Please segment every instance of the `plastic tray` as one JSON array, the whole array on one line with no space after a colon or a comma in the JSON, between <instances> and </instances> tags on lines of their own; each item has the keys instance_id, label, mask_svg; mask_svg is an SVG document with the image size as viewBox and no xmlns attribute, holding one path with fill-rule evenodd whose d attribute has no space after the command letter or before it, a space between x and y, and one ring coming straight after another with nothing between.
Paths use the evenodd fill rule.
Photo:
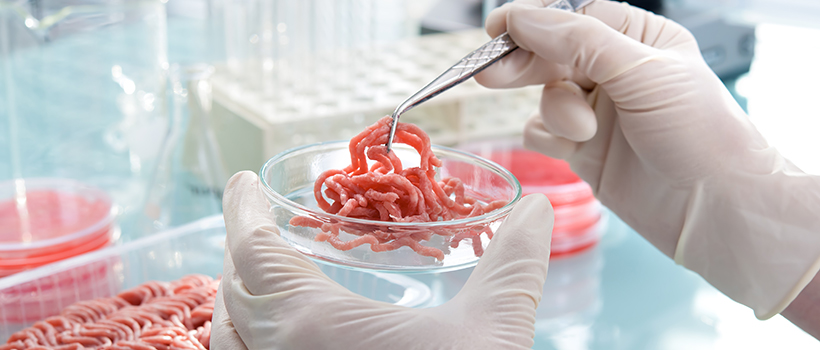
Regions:
<instances>
[{"instance_id":1,"label":"plastic tray","mask_svg":"<svg viewBox=\"0 0 820 350\"><path fill-rule=\"evenodd\" d=\"M39 320L57 313L65 307L77 301L110 296L150 280L171 281L193 272L216 277L222 273L225 232L224 223L221 216L212 216L192 223L119 246L111 247L0 279L0 343L4 342L13 333ZM352 291L375 300L411 307L425 306L431 298L431 291L425 284L406 276L347 270L330 266L320 266L330 277Z\"/></svg>"}]
</instances>

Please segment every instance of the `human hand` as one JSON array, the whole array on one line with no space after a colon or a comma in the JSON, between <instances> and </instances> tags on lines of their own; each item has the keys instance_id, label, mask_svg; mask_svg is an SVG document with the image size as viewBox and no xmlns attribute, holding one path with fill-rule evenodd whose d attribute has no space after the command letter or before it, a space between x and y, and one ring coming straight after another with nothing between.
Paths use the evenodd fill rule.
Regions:
<instances>
[{"instance_id":1,"label":"human hand","mask_svg":"<svg viewBox=\"0 0 820 350\"><path fill-rule=\"evenodd\" d=\"M816 212L820 205L820 180L802 172L768 144L701 57L695 38L679 24L621 2L595 1L578 14L543 8L550 0L520 0L495 10L487 19L487 31L492 37L506 31L521 48L475 77L487 87L504 88L544 84L540 108L528 122L523 136L526 147L568 161L575 172L591 185L600 201L667 255L703 277L732 298L753 308L759 318L769 318L784 309L820 268L820 223Z\"/></svg>"},{"instance_id":2,"label":"human hand","mask_svg":"<svg viewBox=\"0 0 820 350\"><path fill-rule=\"evenodd\" d=\"M233 176L226 186L223 203L227 236L223 278L216 300L211 333L211 349L392 349L529 348L533 345L535 314L547 273L553 213L548 200L542 195L527 196L518 203L493 239L460 293L445 304L430 309L412 309L374 301L352 293L323 274L317 265L280 238L256 173L242 172Z\"/></svg>"}]
</instances>

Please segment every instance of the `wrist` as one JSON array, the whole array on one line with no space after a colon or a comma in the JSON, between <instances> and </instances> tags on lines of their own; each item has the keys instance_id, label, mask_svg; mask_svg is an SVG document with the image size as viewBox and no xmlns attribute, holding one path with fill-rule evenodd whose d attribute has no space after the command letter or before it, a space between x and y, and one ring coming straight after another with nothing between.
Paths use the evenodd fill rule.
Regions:
<instances>
[{"instance_id":1,"label":"wrist","mask_svg":"<svg viewBox=\"0 0 820 350\"><path fill-rule=\"evenodd\" d=\"M808 333L818 339L820 339L820 275L815 275L813 278L782 313L783 316Z\"/></svg>"},{"instance_id":2,"label":"wrist","mask_svg":"<svg viewBox=\"0 0 820 350\"><path fill-rule=\"evenodd\" d=\"M719 178L711 178L698 182L692 191L675 254L676 262L698 273L729 297L752 308L759 319L767 319L783 311L820 270L820 222L817 218L817 212L820 207L820 178L803 173L785 161L777 170L763 174L737 173Z\"/></svg>"}]
</instances>

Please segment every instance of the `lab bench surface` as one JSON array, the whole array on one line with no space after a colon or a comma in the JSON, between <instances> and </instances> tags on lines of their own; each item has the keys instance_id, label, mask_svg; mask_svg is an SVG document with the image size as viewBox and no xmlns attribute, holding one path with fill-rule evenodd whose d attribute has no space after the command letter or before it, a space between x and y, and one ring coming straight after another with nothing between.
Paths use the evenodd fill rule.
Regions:
<instances>
[{"instance_id":1,"label":"lab bench surface","mask_svg":"<svg viewBox=\"0 0 820 350\"><path fill-rule=\"evenodd\" d=\"M717 349L820 349L820 342L798 328L780 315L766 321L757 321L752 310L731 300L704 281L700 276L677 265L615 216L610 213L602 240L593 248L575 255L551 260L547 279L536 317L535 349L573 350L577 349L638 350ZM433 290L434 299L431 304L442 303L456 294L466 280L471 269L434 276L417 276Z\"/></svg>"}]
</instances>

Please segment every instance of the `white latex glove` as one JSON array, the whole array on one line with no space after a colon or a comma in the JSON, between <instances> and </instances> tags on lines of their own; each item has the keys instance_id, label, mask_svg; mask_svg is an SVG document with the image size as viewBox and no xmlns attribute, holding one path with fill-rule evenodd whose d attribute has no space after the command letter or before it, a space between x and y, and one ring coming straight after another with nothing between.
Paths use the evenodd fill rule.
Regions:
<instances>
[{"instance_id":1,"label":"white latex glove","mask_svg":"<svg viewBox=\"0 0 820 350\"><path fill-rule=\"evenodd\" d=\"M538 113L530 119L524 132L525 146L548 155L568 160L573 170L592 186L599 200L667 255L700 275L731 298L754 309L757 318L766 319L782 311L820 270L820 182L817 177L805 174L769 146L725 88L703 60L693 36L679 24L624 3L601 1L593 2L579 14L543 8L550 0L523 0L498 8L487 18L487 30L492 37L506 31L521 48L475 77L484 86L500 88L545 84Z\"/></svg>"},{"instance_id":2,"label":"white latex glove","mask_svg":"<svg viewBox=\"0 0 820 350\"><path fill-rule=\"evenodd\" d=\"M290 246L279 236L256 174L248 171L233 175L226 187L223 202L227 237L223 276L216 302L212 326L211 349L498 349L529 348L533 345L535 314L547 273L553 217L552 207L544 195L529 195L520 201L494 237L474 271L459 294L446 304L430 309L412 309L374 301L350 292L323 274L316 264Z\"/></svg>"}]
</instances>

